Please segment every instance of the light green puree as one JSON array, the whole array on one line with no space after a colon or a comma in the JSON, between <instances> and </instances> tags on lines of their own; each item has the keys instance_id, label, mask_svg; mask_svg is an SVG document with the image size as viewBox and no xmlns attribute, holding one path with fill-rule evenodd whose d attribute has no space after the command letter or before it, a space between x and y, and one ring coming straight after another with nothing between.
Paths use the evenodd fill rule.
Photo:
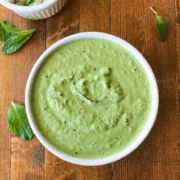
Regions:
<instances>
[{"instance_id":1,"label":"light green puree","mask_svg":"<svg viewBox=\"0 0 180 180\"><path fill-rule=\"evenodd\" d=\"M49 56L36 75L33 85L31 99L33 115L38 128L47 141L62 152L71 156L86 159L96 159L103 158L117 154L128 147L137 138L144 128L150 114L152 98L150 83L146 74L143 68L136 58L130 52L120 45L110 41L101 39L80 39L67 44L61 47Z\"/></svg>"}]
</instances>

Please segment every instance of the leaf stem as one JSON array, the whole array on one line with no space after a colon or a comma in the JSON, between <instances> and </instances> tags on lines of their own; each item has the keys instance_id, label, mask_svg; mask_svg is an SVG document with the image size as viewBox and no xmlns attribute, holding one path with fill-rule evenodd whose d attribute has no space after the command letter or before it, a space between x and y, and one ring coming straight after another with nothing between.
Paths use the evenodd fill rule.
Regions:
<instances>
[{"instance_id":1,"label":"leaf stem","mask_svg":"<svg viewBox=\"0 0 180 180\"><path fill-rule=\"evenodd\" d=\"M157 12L151 7L150 8L157 16Z\"/></svg>"}]
</instances>

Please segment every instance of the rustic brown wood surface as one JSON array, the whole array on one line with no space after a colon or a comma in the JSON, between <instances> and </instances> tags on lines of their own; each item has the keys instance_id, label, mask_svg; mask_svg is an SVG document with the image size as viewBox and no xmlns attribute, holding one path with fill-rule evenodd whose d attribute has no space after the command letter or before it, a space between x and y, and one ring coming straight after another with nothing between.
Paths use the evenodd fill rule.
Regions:
<instances>
[{"instance_id":1,"label":"rustic brown wood surface","mask_svg":"<svg viewBox=\"0 0 180 180\"><path fill-rule=\"evenodd\" d=\"M33 21L22 18L6 8L0 5L0 20L6 20L18 27L24 29L37 29L29 41L21 48L19 52L9 55L4 55L0 54L0 180L105 180L180 180L180 72L180 0L80 0L69 0L64 9L54 16L45 20ZM117 36L127 41L137 48L145 57L151 66L157 79L160 96L160 102L159 111L156 122L151 132L142 144L132 153L126 157L114 163L102 166L93 167L79 166L63 161L55 156L42 146L35 136L31 141L24 141L16 137L9 131L6 119L6 114L11 101L18 102L24 104L24 98L26 83L30 72L34 64L40 55L52 44L65 37L72 34L86 31L97 31L109 33ZM148 9L151 5L163 18L168 26L168 37L166 41L161 42L158 37L155 30L154 14ZM2 43L0 43L0 48L2 47Z\"/></svg>"}]
</instances>

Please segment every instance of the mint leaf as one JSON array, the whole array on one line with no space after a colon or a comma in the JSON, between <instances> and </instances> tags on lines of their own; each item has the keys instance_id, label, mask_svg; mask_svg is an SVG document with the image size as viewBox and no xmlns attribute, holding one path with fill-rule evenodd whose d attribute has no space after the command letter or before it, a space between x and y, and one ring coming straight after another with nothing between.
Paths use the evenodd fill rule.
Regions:
<instances>
[{"instance_id":1,"label":"mint leaf","mask_svg":"<svg viewBox=\"0 0 180 180\"><path fill-rule=\"evenodd\" d=\"M14 35L15 32L22 31L22 30L16 27L13 27L15 26L7 21L1 21L0 19L0 23L3 29L10 33L13 33Z\"/></svg>"},{"instance_id":2,"label":"mint leaf","mask_svg":"<svg viewBox=\"0 0 180 180\"><path fill-rule=\"evenodd\" d=\"M30 38L32 34L35 30L36 29L26 30L22 30L13 26L13 25L6 21L0 21L0 25L3 29L4 35L4 41L2 50L2 54L10 54L15 52Z\"/></svg>"},{"instance_id":3,"label":"mint leaf","mask_svg":"<svg viewBox=\"0 0 180 180\"><path fill-rule=\"evenodd\" d=\"M167 36L167 26L165 22L164 21L161 16L157 15L157 13L151 6L150 8L156 15L155 19L155 23L157 34L158 34L161 41L162 41L166 40Z\"/></svg>"},{"instance_id":4,"label":"mint leaf","mask_svg":"<svg viewBox=\"0 0 180 180\"><path fill-rule=\"evenodd\" d=\"M26 0L25 4L23 5L27 6L34 2L34 0Z\"/></svg>"},{"instance_id":5,"label":"mint leaf","mask_svg":"<svg viewBox=\"0 0 180 180\"><path fill-rule=\"evenodd\" d=\"M0 41L3 42L4 42L4 34L2 26L0 24Z\"/></svg>"},{"instance_id":6,"label":"mint leaf","mask_svg":"<svg viewBox=\"0 0 180 180\"><path fill-rule=\"evenodd\" d=\"M33 35L31 34L29 34L29 35L25 37L25 38L20 41L19 41L22 45L29 39L31 39L29 38Z\"/></svg>"},{"instance_id":7,"label":"mint leaf","mask_svg":"<svg viewBox=\"0 0 180 180\"><path fill-rule=\"evenodd\" d=\"M26 37L28 35L23 35L21 36L16 36L12 38L11 39L11 43L14 43L20 41Z\"/></svg>"},{"instance_id":8,"label":"mint leaf","mask_svg":"<svg viewBox=\"0 0 180 180\"><path fill-rule=\"evenodd\" d=\"M0 23L3 29L10 33L11 33L18 36L27 35L31 34L31 33L35 32L35 29L27 30L22 30L18 28L15 27L11 24L6 21L0 21Z\"/></svg>"},{"instance_id":9,"label":"mint leaf","mask_svg":"<svg viewBox=\"0 0 180 180\"><path fill-rule=\"evenodd\" d=\"M32 35L32 34L27 35L29 36L24 36L26 37L22 39L18 42L12 43L12 39L9 39L5 42L1 52L3 53L1 54L8 54L16 52ZM12 38L14 38L13 36Z\"/></svg>"},{"instance_id":10,"label":"mint leaf","mask_svg":"<svg viewBox=\"0 0 180 180\"><path fill-rule=\"evenodd\" d=\"M15 36L15 35L10 33L7 31L2 27L3 28L4 36L4 42L10 38ZM15 27L13 25L6 21L4 21L4 23L5 25L11 27ZM1 21L0 23L1 25Z\"/></svg>"},{"instance_id":11,"label":"mint leaf","mask_svg":"<svg viewBox=\"0 0 180 180\"><path fill-rule=\"evenodd\" d=\"M17 42L21 40L27 36L31 34L31 36L34 31L35 33L35 29L30 30L25 32L22 32L18 34L16 34L17 36L12 39L11 40L12 44L13 43Z\"/></svg>"},{"instance_id":12,"label":"mint leaf","mask_svg":"<svg viewBox=\"0 0 180 180\"><path fill-rule=\"evenodd\" d=\"M161 41L162 41L166 40L167 36L167 26L165 22L164 21L161 16L156 15L155 20L156 29L157 33L158 34Z\"/></svg>"},{"instance_id":13,"label":"mint leaf","mask_svg":"<svg viewBox=\"0 0 180 180\"><path fill-rule=\"evenodd\" d=\"M4 34L4 41L2 49L1 53L2 51L3 55L5 52L5 54L9 54L14 52L18 50L21 46L20 47L20 43L18 43L12 44L10 39L15 37L16 35L13 34L8 32L4 29L3 28ZM10 27L14 27L14 26L6 21L4 23L5 25Z\"/></svg>"},{"instance_id":14,"label":"mint leaf","mask_svg":"<svg viewBox=\"0 0 180 180\"><path fill-rule=\"evenodd\" d=\"M19 42L13 43L11 43L11 39L9 39L5 41L3 45L3 47L1 51L2 54L10 54L15 52L23 45Z\"/></svg>"},{"instance_id":15,"label":"mint leaf","mask_svg":"<svg viewBox=\"0 0 180 180\"><path fill-rule=\"evenodd\" d=\"M25 108L24 106L18 103L11 102L12 104L9 108L7 113L6 118L8 124L11 131L15 136L19 137L24 140L31 140L34 135L34 133L31 128L28 121Z\"/></svg>"}]
</instances>

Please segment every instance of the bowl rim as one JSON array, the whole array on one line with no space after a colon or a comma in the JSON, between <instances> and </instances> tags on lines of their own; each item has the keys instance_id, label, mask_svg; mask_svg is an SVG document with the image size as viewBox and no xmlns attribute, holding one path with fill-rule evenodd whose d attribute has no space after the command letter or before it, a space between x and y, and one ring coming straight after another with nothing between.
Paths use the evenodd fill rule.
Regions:
<instances>
[{"instance_id":1,"label":"bowl rim","mask_svg":"<svg viewBox=\"0 0 180 180\"><path fill-rule=\"evenodd\" d=\"M116 161L121 159L129 154L137 148L144 140L147 136L151 130L155 122L157 116L159 104L159 96L157 83L153 72L150 66L146 60L140 52L134 47L130 44L124 40L120 38L110 34L99 32L85 32L81 33L78 33L64 38L60 40L47 49L39 58L36 62L31 71L27 82L25 93L25 103L27 115L30 125L36 136L43 145L51 152L58 157L68 162L79 165L90 166L96 166L108 164ZM40 133L38 129L35 124L35 122L33 118L30 106L30 92L33 80L35 75L37 71L48 55L55 51L58 48L66 43L80 39L84 39L85 38L97 38L109 40L111 41L119 44L128 50L133 54L143 67L149 79L151 85L152 95L152 103L151 112L148 121L145 126L143 130L137 138L131 145L121 152L113 156L102 159L89 160L85 159L75 158L67 155L59 151L44 139L44 138Z\"/></svg>"},{"instance_id":2,"label":"bowl rim","mask_svg":"<svg viewBox=\"0 0 180 180\"><path fill-rule=\"evenodd\" d=\"M5 0L1 0L1 2L0 3L4 6L14 11L28 12L41 11L41 10L46 8L50 6L56 2L57 1L59 0L49 0L41 4L40 4L33 6L22 6L14 4L11 3Z\"/></svg>"}]
</instances>

